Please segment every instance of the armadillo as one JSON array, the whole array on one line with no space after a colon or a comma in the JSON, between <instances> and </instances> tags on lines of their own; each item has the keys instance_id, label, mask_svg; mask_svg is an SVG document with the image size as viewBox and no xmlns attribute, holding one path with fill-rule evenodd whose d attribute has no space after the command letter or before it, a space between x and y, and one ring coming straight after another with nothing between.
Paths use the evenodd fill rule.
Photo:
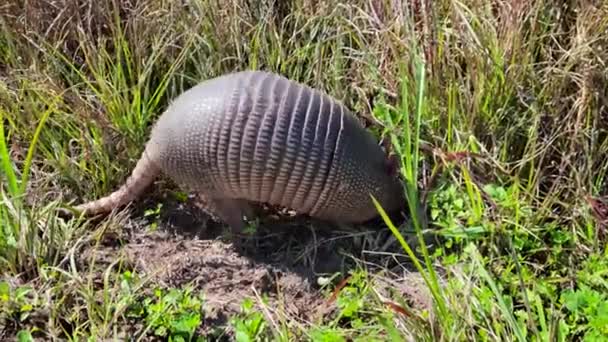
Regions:
<instances>
[{"instance_id":1,"label":"armadillo","mask_svg":"<svg viewBox=\"0 0 608 342\"><path fill-rule=\"evenodd\" d=\"M387 212L401 208L404 202L404 192L394 164L372 135L343 104L326 93L272 72L256 70L246 70L222 75L202 82L187 90L172 101L153 126L148 142L132 173L119 189L107 196L75 207L76 210L90 215L104 213L133 201L161 174L168 175L179 187L204 195L216 216L236 231L245 228L244 216L250 215L253 203L262 203L289 208L299 213L338 224L357 224L373 219L378 213L370 195L374 196Z\"/></svg>"}]
</instances>

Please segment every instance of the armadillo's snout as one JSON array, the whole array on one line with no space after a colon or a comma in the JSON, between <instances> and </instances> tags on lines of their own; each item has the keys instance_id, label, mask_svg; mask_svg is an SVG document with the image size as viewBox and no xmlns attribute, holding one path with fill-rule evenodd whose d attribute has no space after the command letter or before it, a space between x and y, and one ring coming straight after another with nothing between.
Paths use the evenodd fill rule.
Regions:
<instances>
[{"instance_id":1,"label":"armadillo's snout","mask_svg":"<svg viewBox=\"0 0 608 342\"><path fill-rule=\"evenodd\" d=\"M375 195L383 210L388 213L391 213L404 208L406 201L404 188L402 184L399 179L390 177L392 178L388 179L386 185L377 191L377 195ZM374 205L374 209L378 215L378 212Z\"/></svg>"}]
</instances>

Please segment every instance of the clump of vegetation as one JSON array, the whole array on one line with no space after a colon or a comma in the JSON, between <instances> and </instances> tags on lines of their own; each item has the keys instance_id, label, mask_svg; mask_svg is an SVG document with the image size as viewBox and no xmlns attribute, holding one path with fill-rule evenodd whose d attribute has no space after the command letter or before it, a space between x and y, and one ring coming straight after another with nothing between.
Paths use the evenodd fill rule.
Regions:
<instances>
[{"instance_id":1,"label":"clump of vegetation","mask_svg":"<svg viewBox=\"0 0 608 342\"><path fill-rule=\"evenodd\" d=\"M94 199L116 188L126 177L140 154L151 125L172 98L199 81L244 68L269 70L318 88L342 100L401 156L401 172L408 195L409 222L397 227L379 208L384 223L397 239L404 260L424 278L433 306L427 310L410 305L397 290L387 299L370 279L378 275L360 263L340 286L330 283L325 292L333 312L316 319L302 319L267 309L261 297L243 300L243 311L218 328L240 341L275 339L349 340L414 338L424 340L602 340L608 337L606 226L608 222L608 7L604 2L490 1L326 1L291 0L282 2L233 0L183 3L127 0L71 2L60 7L50 0L0 5L0 270L0 336L4 338L108 338L136 334L181 340L203 340L205 299L195 290L152 286L148 278L133 277L134 268L116 251L106 261L81 256L83 246L100 251L108 234L118 235L119 246L135 219L116 214L97 222L77 218L65 221L56 209L64 204ZM155 191L165 193L176 189L166 184ZM155 204L144 208L157 220Z\"/></svg>"}]
</instances>

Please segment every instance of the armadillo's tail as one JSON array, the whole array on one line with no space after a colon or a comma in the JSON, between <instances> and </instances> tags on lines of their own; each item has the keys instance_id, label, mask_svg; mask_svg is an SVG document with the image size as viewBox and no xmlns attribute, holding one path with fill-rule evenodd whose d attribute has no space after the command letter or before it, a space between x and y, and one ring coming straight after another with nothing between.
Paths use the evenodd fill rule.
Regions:
<instances>
[{"instance_id":1,"label":"armadillo's tail","mask_svg":"<svg viewBox=\"0 0 608 342\"><path fill-rule=\"evenodd\" d=\"M120 188L109 195L99 199L78 205L74 209L87 215L93 215L110 212L113 209L124 206L140 196L144 191L160 173L160 169L154 161L150 159L147 151L144 151L131 174L126 181Z\"/></svg>"}]
</instances>

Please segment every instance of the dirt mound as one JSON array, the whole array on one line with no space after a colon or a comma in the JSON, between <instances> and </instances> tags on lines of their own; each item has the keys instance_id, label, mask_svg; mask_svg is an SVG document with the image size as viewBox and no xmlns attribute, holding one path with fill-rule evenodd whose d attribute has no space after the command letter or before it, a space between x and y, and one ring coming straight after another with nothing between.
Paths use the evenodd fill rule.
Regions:
<instances>
[{"instance_id":1,"label":"dirt mound","mask_svg":"<svg viewBox=\"0 0 608 342\"><path fill-rule=\"evenodd\" d=\"M227 318L239 312L242 301L249 297L255 300L256 293L267 295L270 307L277 307L280 302L286 314L293 318L307 319L323 301L321 294L311 286L311 278L286 270L279 266L253 260L238 253L233 245L217 240L188 240L159 233L138 236L137 241L130 241L124 248L127 258L142 272L148 275L153 275L153 281L162 287L171 288L179 288L189 285L205 293L207 311L205 315L208 324L225 324Z\"/></svg>"}]
</instances>

